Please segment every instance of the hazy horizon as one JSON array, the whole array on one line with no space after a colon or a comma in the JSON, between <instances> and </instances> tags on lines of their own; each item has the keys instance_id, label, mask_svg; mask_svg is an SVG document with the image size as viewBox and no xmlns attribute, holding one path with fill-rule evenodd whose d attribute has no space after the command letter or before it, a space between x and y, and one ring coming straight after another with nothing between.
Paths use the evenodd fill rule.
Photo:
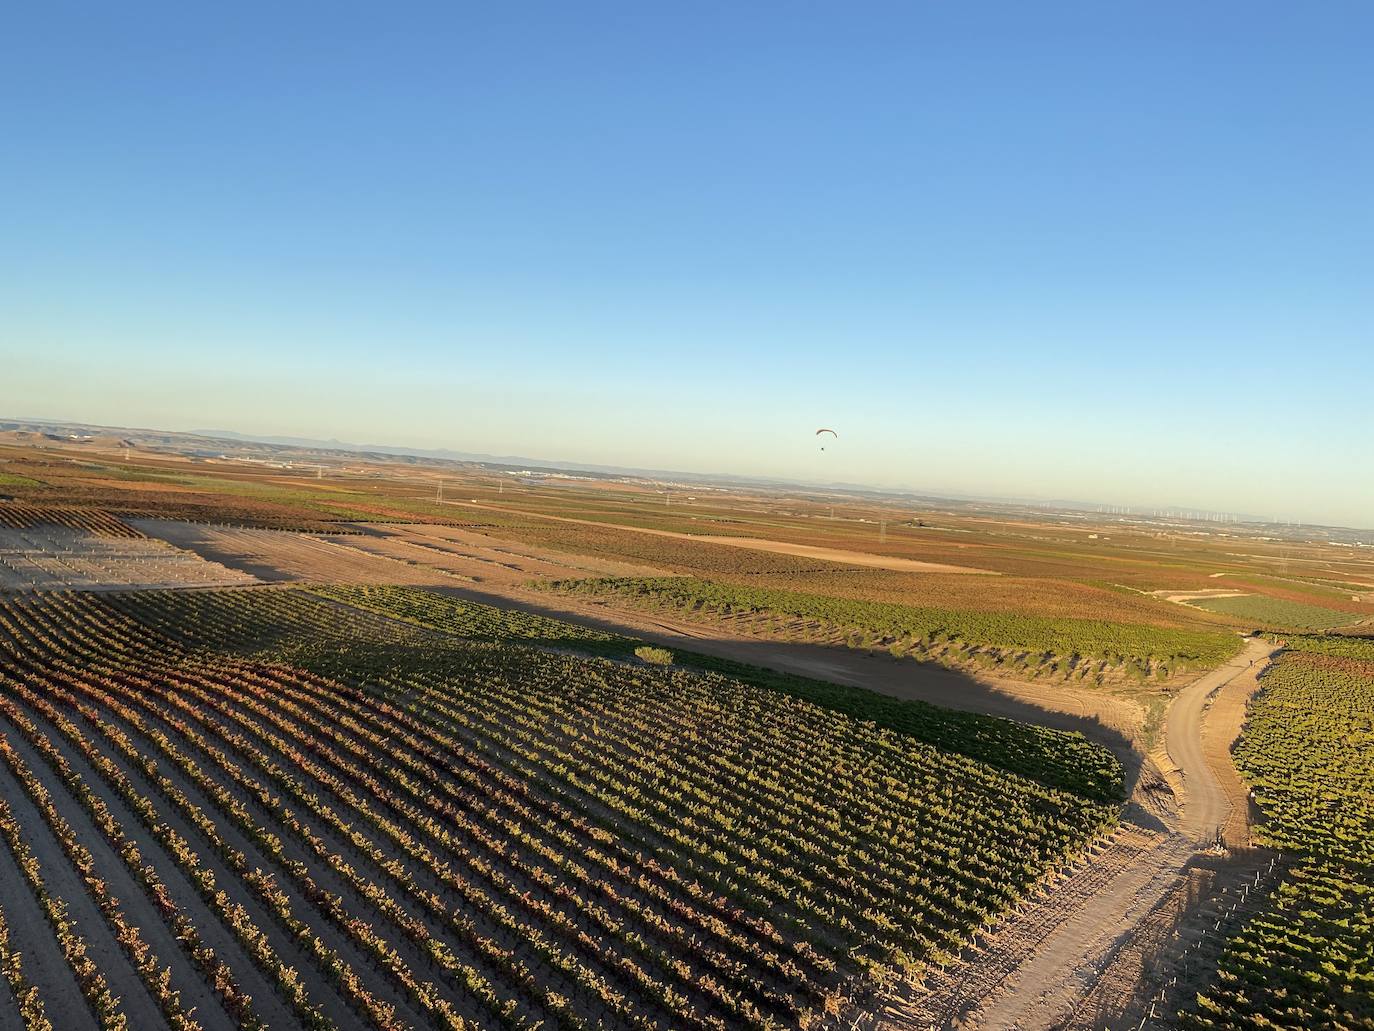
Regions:
<instances>
[{"instance_id":1,"label":"hazy horizon","mask_svg":"<svg viewBox=\"0 0 1374 1031\"><path fill-rule=\"evenodd\" d=\"M0 408L36 418L354 441L706 473L1260 514L1338 526L1374 526L1374 487L1367 470L1374 374L1368 295L1374 162L1367 6L1218 5L1079 6L750 6L540 8L540 15L419 5L400 13L346 7L66 10L61 4L14 11L0 69L0 117L12 155L0 168L8 208L0 244ZM812 435L823 424L841 433L822 453Z\"/></svg>"},{"instance_id":2,"label":"hazy horizon","mask_svg":"<svg viewBox=\"0 0 1374 1031\"><path fill-rule=\"evenodd\" d=\"M384 440L356 440L250 432L223 426L176 427L108 424L86 420L46 418L0 413L0 421L126 431L197 435L224 440L331 449L347 454L382 449L380 453L420 458L442 458L446 454L472 456L472 460L496 463L523 462L566 470L637 475L681 475L704 480L719 477L820 489L826 488L881 491L955 501L1063 506L1083 511L1101 509L1109 514L1142 515L1172 514L1180 518L1236 517L1242 521L1374 531L1374 526L1291 519L1285 512L1265 513L1213 509L1177 504L1164 497L1132 505L1088 496L1078 497L1007 493L991 489L984 491L943 490L916 483L887 485L839 479L814 479L765 474L744 474L709 468L691 469L656 466L635 466L595 460L576 460L557 454L519 454L512 450L484 452L455 447L427 447Z\"/></svg>"}]
</instances>

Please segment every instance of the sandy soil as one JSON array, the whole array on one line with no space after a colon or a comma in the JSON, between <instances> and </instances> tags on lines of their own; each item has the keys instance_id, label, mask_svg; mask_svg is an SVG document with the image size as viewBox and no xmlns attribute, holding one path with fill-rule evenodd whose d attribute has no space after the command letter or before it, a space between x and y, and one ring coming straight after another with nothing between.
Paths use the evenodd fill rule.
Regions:
<instances>
[{"instance_id":1,"label":"sandy soil","mask_svg":"<svg viewBox=\"0 0 1374 1031\"><path fill-rule=\"evenodd\" d=\"M983 1028L1005 1021L1005 1014L987 1010L988 1000L1001 1000L1020 1005L1022 992L1034 992L1032 975L1049 973L1063 958L1066 927L1089 941L1114 932L1132 908L1148 907L1148 880L1159 865L1155 854L1165 846L1166 836L1126 823L1106 846L1059 881L1047 885L1037 897L1027 900L992 932L981 937L950 966L931 975L917 991L893 992L857 1024L864 1031L924 1031L928 1028ZM1092 924L1091 902L1105 894L1121 900L1122 915L1116 924Z\"/></svg>"},{"instance_id":2,"label":"sandy soil","mask_svg":"<svg viewBox=\"0 0 1374 1031\"><path fill-rule=\"evenodd\" d=\"M1177 695L1168 712L1165 738L1168 755L1184 778L1185 800L1180 830L1197 843L1209 842L1228 822L1232 814L1239 783L1227 751L1223 754L1214 750L1210 758L1204 753L1203 736L1204 718L1215 696L1239 677L1245 677L1247 683L1263 670L1278 647L1257 637L1249 641L1242 653L1226 665L1205 675ZM1217 771L1234 780L1229 787L1218 778Z\"/></svg>"},{"instance_id":3,"label":"sandy soil","mask_svg":"<svg viewBox=\"0 0 1374 1031\"><path fill-rule=\"evenodd\" d=\"M165 541L178 548L247 574L259 581L271 583L287 582L398 583L433 584L446 582L442 574L421 569L404 570L397 564L366 555L359 557L356 551L333 543L337 539L284 531L234 528L163 520L138 520L139 528L150 536Z\"/></svg>"},{"instance_id":4,"label":"sandy soil","mask_svg":"<svg viewBox=\"0 0 1374 1031\"><path fill-rule=\"evenodd\" d=\"M443 502L472 509L497 511L550 521L586 525L632 532L661 537L707 543L833 562L846 565L905 571L1001 575L994 571L966 566L929 562L750 537L699 535L628 525L544 514L468 501L448 501Z\"/></svg>"},{"instance_id":5,"label":"sandy soil","mask_svg":"<svg viewBox=\"0 0 1374 1031\"><path fill-rule=\"evenodd\" d=\"M1072 1016L1060 1025L1066 1031L1099 1031L1104 1028L1174 1027L1172 1014L1194 1003L1197 993L1206 989L1226 941L1252 916L1259 912L1283 875L1270 853L1243 849L1229 856L1198 856L1189 862L1183 878L1117 947L1097 982L1076 1006Z\"/></svg>"},{"instance_id":6,"label":"sandy soil","mask_svg":"<svg viewBox=\"0 0 1374 1031\"><path fill-rule=\"evenodd\" d=\"M1247 592L1241 591L1216 589L1184 592L1162 591L1149 592L1154 596L1162 598L1167 601L1180 604L1184 604L1192 601L1225 598L1248 596Z\"/></svg>"}]
</instances>

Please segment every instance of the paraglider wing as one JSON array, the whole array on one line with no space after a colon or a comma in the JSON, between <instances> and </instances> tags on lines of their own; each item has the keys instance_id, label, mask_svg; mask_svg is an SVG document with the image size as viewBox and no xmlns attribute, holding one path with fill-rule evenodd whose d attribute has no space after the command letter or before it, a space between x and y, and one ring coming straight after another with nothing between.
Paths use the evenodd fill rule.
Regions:
<instances>
[{"instance_id":1,"label":"paraglider wing","mask_svg":"<svg viewBox=\"0 0 1374 1031\"><path fill-rule=\"evenodd\" d=\"M816 435L819 435L828 433L837 438L838 434L832 429L822 428L816 431Z\"/></svg>"}]
</instances>

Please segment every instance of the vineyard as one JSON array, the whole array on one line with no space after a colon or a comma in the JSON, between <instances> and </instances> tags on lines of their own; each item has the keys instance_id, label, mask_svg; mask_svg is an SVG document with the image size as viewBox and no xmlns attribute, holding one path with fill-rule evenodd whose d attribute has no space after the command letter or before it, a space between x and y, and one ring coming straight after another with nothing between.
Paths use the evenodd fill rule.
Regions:
<instances>
[{"instance_id":1,"label":"vineyard","mask_svg":"<svg viewBox=\"0 0 1374 1031\"><path fill-rule=\"evenodd\" d=\"M1241 595L1243 596L1197 599L1188 603L1210 611L1252 621L1259 625L1310 630L1321 630L1354 624L1364 618L1360 614L1297 601L1258 595Z\"/></svg>"},{"instance_id":2,"label":"vineyard","mask_svg":"<svg viewBox=\"0 0 1374 1031\"><path fill-rule=\"evenodd\" d=\"M1374 663L1374 638L1333 635L1269 635L1292 651L1330 656L1337 658L1355 659Z\"/></svg>"},{"instance_id":3,"label":"vineyard","mask_svg":"<svg viewBox=\"0 0 1374 1031\"><path fill-rule=\"evenodd\" d=\"M362 587L7 596L0 604L0 949L9 995L0 997L0 1021L28 1028L664 1028L805 1027L826 1021L877 983L947 961L973 933L1112 828L1116 808L776 689L711 672L568 652L621 647L611 636L415 591ZM991 720L1004 750L1018 751L1014 724ZM975 750L993 742L987 727L968 735ZM1029 751L1049 747L1025 727ZM1060 734L1066 752L1091 747Z\"/></svg>"},{"instance_id":4,"label":"vineyard","mask_svg":"<svg viewBox=\"0 0 1374 1031\"><path fill-rule=\"evenodd\" d=\"M584 627L517 609L503 609L425 591L393 586L332 586L317 588L313 592L322 597L340 601L353 607L418 626L441 631L471 640L538 643L546 647L568 647L587 652L624 656L633 652L638 642L603 631Z\"/></svg>"},{"instance_id":5,"label":"vineyard","mask_svg":"<svg viewBox=\"0 0 1374 1031\"><path fill-rule=\"evenodd\" d=\"M1235 757L1264 817L1260 838L1295 863L1266 913L1252 920L1228 946L1214 986L1199 998L1196 1011L1185 1014L1185 1026L1210 1029L1291 1028L1344 1030L1374 1028L1374 662L1350 656L1358 650L1370 656L1369 642L1338 638L1300 637L1288 641L1291 649L1264 677Z\"/></svg>"},{"instance_id":6,"label":"vineyard","mask_svg":"<svg viewBox=\"0 0 1374 1031\"><path fill-rule=\"evenodd\" d=\"M19 529L0 528L0 589L23 590L53 590L73 587L93 589L116 587L229 586L256 582L252 576L203 559L194 554L137 533L93 533L89 529L60 525L50 521Z\"/></svg>"},{"instance_id":7,"label":"vineyard","mask_svg":"<svg viewBox=\"0 0 1374 1031\"><path fill-rule=\"evenodd\" d=\"M87 532L99 536L121 538L142 538L144 534L106 511L94 509L58 508L38 507L24 504L0 503L0 528L20 530L41 526L51 526Z\"/></svg>"},{"instance_id":8,"label":"vineyard","mask_svg":"<svg viewBox=\"0 0 1374 1031\"><path fill-rule=\"evenodd\" d=\"M1183 671L1221 664L1239 649L1239 640L1232 634L1090 620L1037 617L1011 613L965 611L873 602L683 578L560 580L547 585L548 590L610 598L699 620L744 614L755 617L753 624L767 634L779 618L809 621L805 630L810 639L867 648L884 648L897 655L957 666L972 666L1024 675L1100 682L1107 674L1124 671L1130 675L1164 677Z\"/></svg>"},{"instance_id":9,"label":"vineyard","mask_svg":"<svg viewBox=\"0 0 1374 1031\"><path fill-rule=\"evenodd\" d=\"M285 658L328 670L353 654L347 650L337 659L334 652L358 638L424 647L435 645L430 630L474 640L514 643L627 659L643 645L640 641L513 609L503 609L425 590L391 586L356 585L323 588L201 592L173 597L156 591L112 597L123 610L190 647L210 648L260 658ZM807 701L1011 772L1105 803L1118 802L1124 793L1124 774L1120 761L1079 734L889 697L860 688L824 682L678 649L673 661L688 668L722 674L735 680ZM340 623L339 608L322 603L321 599L347 604L348 620Z\"/></svg>"}]
</instances>

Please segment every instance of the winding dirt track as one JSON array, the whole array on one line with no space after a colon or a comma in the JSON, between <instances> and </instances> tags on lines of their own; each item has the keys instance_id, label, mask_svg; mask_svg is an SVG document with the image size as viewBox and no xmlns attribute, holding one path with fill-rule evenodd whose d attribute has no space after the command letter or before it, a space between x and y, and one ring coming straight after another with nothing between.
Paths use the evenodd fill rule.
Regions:
<instances>
[{"instance_id":1,"label":"winding dirt track","mask_svg":"<svg viewBox=\"0 0 1374 1031\"><path fill-rule=\"evenodd\" d=\"M1231 817L1233 804L1207 759L1203 746L1203 722L1213 697L1235 679L1250 675L1264 666L1278 648L1263 639L1251 639L1237 659L1204 676L1180 692L1169 709L1166 726L1166 747L1170 757L1183 775L1185 788L1180 832L1195 842L1210 841Z\"/></svg>"},{"instance_id":2,"label":"winding dirt track","mask_svg":"<svg viewBox=\"0 0 1374 1031\"><path fill-rule=\"evenodd\" d=\"M1168 755L1179 771L1184 789L1178 816L1166 823L1166 829L1130 853L1108 880L1091 891L1079 890L1079 883L1100 877L1100 862L1092 862L1077 872L1047 898L1058 914L1058 922L1049 932L1030 942L1017 932L1015 920L994 937L994 946L968 965L971 969L961 982L987 988L986 997L947 1008L936 1026L981 1028L985 1031L1033 1031L1065 1027L1135 929L1185 877L1189 863L1212 844L1232 815L1233 802L1206 759L1202 739L1203 722L1212 698L1235 679L1252 676L1277 649L1266 641L1251 640L1236 660L1201 677L1178 694L1168 712L1165 737ZM1002 952L1024 949L1023 959L991 987L976 974L979 966L1006 962ZM928 1008L919 1021L898 1017L879 1027L930 1027ZM1129 821L1123 829L1124 837L1140 833ZM907 1015L917 1017L916 1006Z\"/></svg>"}]
</instances>

